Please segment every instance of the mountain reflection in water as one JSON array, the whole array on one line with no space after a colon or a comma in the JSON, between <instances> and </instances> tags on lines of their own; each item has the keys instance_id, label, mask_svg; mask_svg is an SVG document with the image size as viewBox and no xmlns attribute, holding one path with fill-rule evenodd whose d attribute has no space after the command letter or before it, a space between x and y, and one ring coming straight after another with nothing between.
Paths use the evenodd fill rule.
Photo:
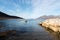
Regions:
<instances>
[{"instance_id":1,"label":"mountain reflection in water","mask_svg":"<svg viewBox=\"0 0 60 40\"><path fill-rule=\"evenodd\" d=\"M0 40L59 40L60 38L59 34L56 34L56 33L46 30L44 28L39 25L38 25L39 22L36 21L34 20L27 20L27 22L25 22L24 20L17 19L16 21L15 19L11 19L11 20L0 20L0 26L1 28L0 28ZM48 32L47 31L48 31ZM3 34L4 34L4 35ZM3 35L3 36L2 36Z\"/></svg>"}]
</instances>

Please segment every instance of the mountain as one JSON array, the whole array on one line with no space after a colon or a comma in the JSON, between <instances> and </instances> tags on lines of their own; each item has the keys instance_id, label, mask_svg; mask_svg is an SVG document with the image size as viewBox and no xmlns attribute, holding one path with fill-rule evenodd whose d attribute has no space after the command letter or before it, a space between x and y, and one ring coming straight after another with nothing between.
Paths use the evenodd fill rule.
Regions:
<instances>
[{"instance_id":1,"label":"mountain","mask_svg":"<svg viewBox=\"0 0 60 40\"><path fill-rule=\"evenodd\" d=\"M60 18L60 15L55 16L53 15L47 15L49 16L45 15L43 16L42 16L36 19L51 19L56 18Z\"/></svg>"},{"instance_id":2,"label":"mountain","mask_svg":"<svg viewBox=\"0 0 60 40\"><path fill-rule=\"evenodd\" d=\"M7 15L6 13L0 12L0 19L23 19L23 18L15 16Z\"/></svg>"}]
</instances>

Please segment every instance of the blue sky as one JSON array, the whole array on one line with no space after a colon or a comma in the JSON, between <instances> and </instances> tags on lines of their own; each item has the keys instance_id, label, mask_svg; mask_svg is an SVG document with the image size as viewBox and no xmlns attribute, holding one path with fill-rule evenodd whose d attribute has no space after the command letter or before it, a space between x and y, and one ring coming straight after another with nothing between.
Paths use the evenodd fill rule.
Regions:
<instances>
[{"instance_id":1,"label":"blue sky","mask_svg":"<svg viewBox=\"0 0 60 40\"><path fill-rule=\"evenodd\" d=\"M33 18L37 18L43 15L60 15L60 0L0 0L0 11L7 13L5 14L13 15L21 17L28 19Z\"/></svg>"}]
</instances>

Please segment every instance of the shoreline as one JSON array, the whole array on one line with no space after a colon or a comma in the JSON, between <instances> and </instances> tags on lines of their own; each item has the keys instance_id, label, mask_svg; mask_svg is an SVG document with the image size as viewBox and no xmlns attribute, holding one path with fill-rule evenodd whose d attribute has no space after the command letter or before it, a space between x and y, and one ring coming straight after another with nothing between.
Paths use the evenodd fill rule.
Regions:
<instances>
[{"instance_id":1,"label":"shoreline","mask_svg":"<svg viewBox=\"0 0 60 40\"><path fill-rule=\"evenodd\" d=\"M43 26L43 27L51 29L53 31L58 33L59 31L60 33L60 19L49 19L45 20L45 21L40 23L39 25Z\"/></svg>"}]
</instances>

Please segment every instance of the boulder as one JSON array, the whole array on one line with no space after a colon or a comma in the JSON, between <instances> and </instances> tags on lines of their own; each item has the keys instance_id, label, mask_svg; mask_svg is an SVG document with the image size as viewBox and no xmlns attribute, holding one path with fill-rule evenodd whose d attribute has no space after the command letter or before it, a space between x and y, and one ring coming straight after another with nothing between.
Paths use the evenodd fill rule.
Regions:
<instances>
[{"instance_id":1,"label":"boulder","mask_svg":"<svg viewBox=\"0 0 60 40\"><path fill-rule=\"evenodd\" d=\"M54 31L55 32L60 32L60 19L58 18L54 19L48 19L40 23L40 25L46 28L48 28Z\"/></svg>"},{"instance_id":2,"label":"boulder","mask_svg":"<svg viewBox=\"0 0 60 40\"><path fill-rule=\"evenodd\" d=\"M1 32L0 33L0 37L4 37L2 36L6 37L10 35L12 35L16 33L16 31L14 30L7 30L9 31Z\"/></svg>"}]
</instances>

